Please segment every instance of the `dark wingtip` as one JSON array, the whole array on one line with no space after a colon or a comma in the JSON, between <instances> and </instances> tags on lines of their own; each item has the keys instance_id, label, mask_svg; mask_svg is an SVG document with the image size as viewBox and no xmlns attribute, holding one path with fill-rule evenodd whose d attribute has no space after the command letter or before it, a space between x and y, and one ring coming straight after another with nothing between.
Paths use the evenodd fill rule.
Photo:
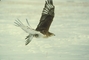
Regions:
<instances>
[{"instance_id":1,"label":"dark wingtip","mask_svg":"<svg viewBox=\"0 0 89 60\"><path fill-rule=\"evenodd\" d=\"M53 0L47 0L47 2L53 5Z\"/></svg>"},{"instance_id":2,"label":"dark wingtip","mask_svg":"<svg viewBox=\"0 0 89 60\"><path fill-rule=\"evenodd\" d=\"M50 0L50 2L53 6L53 0Z\"/></svg>"}]
</instances>

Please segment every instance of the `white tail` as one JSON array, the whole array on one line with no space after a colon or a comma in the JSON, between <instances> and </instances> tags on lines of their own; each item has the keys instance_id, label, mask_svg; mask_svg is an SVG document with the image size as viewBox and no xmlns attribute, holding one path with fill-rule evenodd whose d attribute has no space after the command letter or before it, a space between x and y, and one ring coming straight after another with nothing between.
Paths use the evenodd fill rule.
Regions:
<instances>
[{"instance_id":1,"label":"white tail","mask_svg":"<svg viewBox=\"0 0 89 60\"><path fill-rule=\"evenodd\" d=\"M34 36L35 35L30 34L25 38L26 40L25 45L28 45L31 41Z\"/></svg>"}]
</instances>

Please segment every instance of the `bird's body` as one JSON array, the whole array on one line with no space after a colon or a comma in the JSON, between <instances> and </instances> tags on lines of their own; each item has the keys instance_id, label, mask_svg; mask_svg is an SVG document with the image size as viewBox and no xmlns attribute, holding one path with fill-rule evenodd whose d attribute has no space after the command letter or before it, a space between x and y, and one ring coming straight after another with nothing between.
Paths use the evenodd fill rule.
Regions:
<instances>
[{"instance_id":1,"label":"bird's body","mask_svg":"<svg viewBox=\"0 0 89 60\"><path fill-rule=\"evenodd\" d=\"M29 26L25 26L19 19L15 21L17 22L15 22L16 26L17 26L24 30L26 33L30 33L29 34L26 38L25 37L26 41L25 45L29 44L33 37L39 38L38 37L46 38L52 36L54 36L54 34L50 32L49 33L49 29L54 17L54 12L55 6L54 8L53 1L51 0L47 0L45 3L45 5L42 12L42 16L41 16L39 24L38 24L36 29L31 28L29 23L27 19L26 20L26 21L28 25Z\"/></svg>"}]
</instances>

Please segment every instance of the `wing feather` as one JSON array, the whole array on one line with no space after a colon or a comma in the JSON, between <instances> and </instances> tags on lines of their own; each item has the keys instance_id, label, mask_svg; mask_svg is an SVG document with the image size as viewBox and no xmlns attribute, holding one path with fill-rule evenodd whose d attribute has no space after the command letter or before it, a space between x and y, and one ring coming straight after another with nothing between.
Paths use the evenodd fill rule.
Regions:
<instances>
[{"instance_id":1,"label":"wing feather","mask_svg":"<svg viewBox=\"0 0 89 60\"><path fill-rule=\"evenodd\" d=\"M36 31L29 26L25 26L19 19L14 22L15 24L15 26L19 27L27 33L32 34L38 33ZM27 21L27 20L26 19L26 21Z\"/></svg>"},{"instance_id":2,"label":"wing feather","mask_svg":"<svg viewBox=\"0 0 89 60\"><path fill-rule=\"evenodd\" d=\"M36 30L41 32L44 31L48 32L50 26L53 20L54 16L54 12L55 6L54 8L53 1L51 0L47 0L46 2L45 0L45 5L42 12L42 17L41 15L40 21L36 29Z\"/></svg>"}]
</instances>

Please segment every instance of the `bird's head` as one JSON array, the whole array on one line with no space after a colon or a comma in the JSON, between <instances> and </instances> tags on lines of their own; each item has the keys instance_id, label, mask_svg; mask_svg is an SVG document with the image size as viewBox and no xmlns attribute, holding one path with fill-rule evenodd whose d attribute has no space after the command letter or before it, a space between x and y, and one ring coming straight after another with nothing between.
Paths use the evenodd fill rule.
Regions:
<instances>
[{"instance_id":1,"label":"bird's head","mask_svg":"<svg viewBox=\"0 0 89 60\"><path fill-rule=\"evenodd\" d=\"M50 36L55 36L55 34L53 33L51 33Z\"/></svg>"},{"instance_id":2,"label":"bird's head","mask_svg":"<svg viewBox=\"0 0 89 60\"><path fill-rule=\"evenodd\" d=\"M49 31L48 36L52 37L50 36L55 36L55 34L50 32Z\"/></svg>"}]
</instances>

